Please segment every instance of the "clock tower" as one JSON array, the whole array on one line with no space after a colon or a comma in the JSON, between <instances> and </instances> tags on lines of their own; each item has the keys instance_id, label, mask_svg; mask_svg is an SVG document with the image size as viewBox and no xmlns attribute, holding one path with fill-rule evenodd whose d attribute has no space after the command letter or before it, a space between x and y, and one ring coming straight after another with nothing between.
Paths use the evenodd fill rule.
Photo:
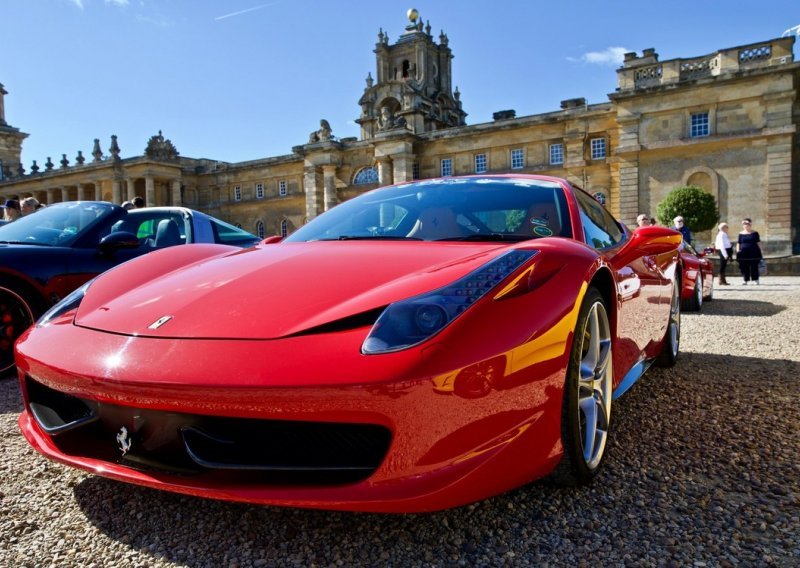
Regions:
<instances>
[{"instance_id":1,"label":"clock tower","mask_svg":"<svg viewBox=\"0 0 800 568\"><path fill-rule=\"evenodd\" d=\"M375 50L376 58L376 78L368 75L364 92L359 102L363 113L356 121L361 127L361 139L370 139L382 132L394 130L404 130L416 134L465 125L466 114L463 110L458 89L452 89L451 62L453 57L446 34L440 32L438 45L432 37L430 24L424 25L417 11L413 9L408 11L409 24L395 43L390 45L388 34L380 30Z\"/></svg>"},{"instance_id":2,"label":"clock tower","mask_svg":"<svg viewBox=\"0 0 800 568\"><path fill-rule=\"evenodd\" d=\"M14 176L20 175L22 168L21 161L21 154L22 142L28 135L16 128L12 127L6 122L5 115L4 97L8 94L1 83L0 86L0 180L4 180Z\"/></svg>"}]
</instances>

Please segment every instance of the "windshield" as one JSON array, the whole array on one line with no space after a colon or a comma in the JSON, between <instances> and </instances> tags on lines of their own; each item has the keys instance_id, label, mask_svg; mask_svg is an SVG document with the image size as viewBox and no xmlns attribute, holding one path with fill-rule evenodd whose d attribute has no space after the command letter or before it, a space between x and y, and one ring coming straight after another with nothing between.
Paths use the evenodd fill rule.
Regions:
<instances>
[{"instance_id":1,"label":"windshield","mask_svg":"<svg viewBox=\"0 0 800 568\"><path fill-rule=\"evenodd\" d=\"M557 236L572 237L569 213L563 189L558 183L536 179L488 177L463 178L425 180L377 190L361 195L328 211L294 233L285 242L325 240L357 240L497 241L501 240L518 241L541 237Z\"/></svg>"},{"instance_id":2,"label":"windshield","mask_svg":"<svg viewBox=\"0 0 800 568\"><path fill-rule=\"evenodd\" d=\"M65 202L51 205L4 225L0 226L0 243L26 244L48 246L69 246L81 236L90 226L112 214L117 207L109 203L103 202Z\"/></svg>"}]
</instances>

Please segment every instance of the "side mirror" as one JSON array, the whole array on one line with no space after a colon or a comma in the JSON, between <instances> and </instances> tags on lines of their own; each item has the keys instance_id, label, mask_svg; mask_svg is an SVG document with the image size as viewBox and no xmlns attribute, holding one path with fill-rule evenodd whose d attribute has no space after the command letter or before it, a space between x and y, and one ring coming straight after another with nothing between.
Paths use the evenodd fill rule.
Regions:
<instances>
[{"instance_id":1,"label":"side mirror","mask_svg":"<svg viewBox=\"0 0 800 568\"><path fill-rule=\"evenodd\" d=\"M275 244L281 242L284 238L278 235L274 235L272 236L266 237L266 238L262 240L260 244L265 244L263 245L271 244Z\"/></svg>"},{"instance_id":2,"label":"side mirror","mask_svg":"<svg viewBox=\"0 0 800 568\"><path fill-rule=\"evenodd\" d=\"M101 239L98 248L101 253L105 255L111 254L118 250L127 249L133 249L138 248L140 244L137 236L129 232L123 231L114 232Z\"/></svg>"},{"instance_id":3,"label":"side mirror","mask_svg":"<svg viewBox=\"0 0 800 568\"><path fill-rule=\"evenodd\" d=\"M679 232L660 226L645 226L634 230L627 242L620 250L617 257L622 264L626 264L635 258L644 255L651 255L655 256L672 253L678 250L682 241L682 237Z\"/></svg>"}]
</instances>

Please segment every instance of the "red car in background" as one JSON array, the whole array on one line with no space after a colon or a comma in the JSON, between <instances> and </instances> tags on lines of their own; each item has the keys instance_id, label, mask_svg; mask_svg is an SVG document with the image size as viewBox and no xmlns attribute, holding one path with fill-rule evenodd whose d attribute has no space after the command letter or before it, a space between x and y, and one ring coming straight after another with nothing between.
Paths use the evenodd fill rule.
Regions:
<instances>
[{"instance_id":1,"label":"red car in background","mask_svg":"<svg viewBox=\"0 0 800 568\"><path fill-rule=\"evenodd\" d=\"M588 194L559 178L519 175L486 175L407 182L365 193L322 214L280 243L265 242L245 250L213 244L159 250L109 270L53 307L16 344L18 374L25 400L19 428L33 448L55 460L121 481L205 497L286 506L392 512L430 511L477 501L550 474L559 484L586 484L599 473L606 454L613 403L653 364L674 365L680 342L679 233L659 226L629 231Z\"/></svg>"},{"instance_id":2,"label":"red car in background","mask_svg":"<svg viewBox=\"0 0 800 568\"><path fill-rule=\"evenodd\" d=\"M699 252L690 244L683 241L681 245L680 262L682 274L681 297L681 309L688 312L700 312L704 302L713 300L714 285L713 264L706 256L707 251Z\"/></svg>"}]
</instances>

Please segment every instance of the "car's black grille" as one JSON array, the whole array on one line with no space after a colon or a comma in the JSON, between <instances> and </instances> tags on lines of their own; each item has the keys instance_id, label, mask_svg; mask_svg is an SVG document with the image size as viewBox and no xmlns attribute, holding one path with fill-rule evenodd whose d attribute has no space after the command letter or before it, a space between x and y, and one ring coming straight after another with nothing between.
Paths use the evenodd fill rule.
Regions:
<instances>
[{"instance_id":1,"label":"car's black grille","mask_svg":"<svg viewBox=\"0 0 800 568\"><path fill-rule=\"evenodd\" d=\"M318 422L218 417L148 410L94 402L53 390L28 377L26 383L31 409L39 425L51 435L54 443L65 454L119 463L134 468L182 475L205 476L223 482L293 485L304 484L339 484L357 482L370 476L384 459L391 441L391 433L386 427L372 424Z\"/></svg>"}]
</instances>

